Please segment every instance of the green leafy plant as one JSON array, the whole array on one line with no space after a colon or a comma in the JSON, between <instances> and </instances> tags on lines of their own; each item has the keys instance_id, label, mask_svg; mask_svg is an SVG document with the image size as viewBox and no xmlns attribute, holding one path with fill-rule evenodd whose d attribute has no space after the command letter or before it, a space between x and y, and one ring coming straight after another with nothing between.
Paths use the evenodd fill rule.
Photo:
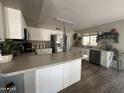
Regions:
<instances>
[{"instance_id":1,"label":"green leafy plant","mask_svg":"<svg viewBox=\"0 0 124 93\"><path fill-rule=\"evenodd\" d=\"M0 48L2 55L8 55L16 53L20 51L21 51L21 45L19 43L15 42L12 40L6 40L2 42L0 42Z\"/></svg>"},{"instance_id":2,"label":"green leafy plant","mask_svg":"<svg viewBox=\"0 0 124 93\"><path fill-rule=\"evenodd\" d=\"M73 40L77 40L78 38L78 33L74 33L73 36Z\"/></svg>"}]
</instances>

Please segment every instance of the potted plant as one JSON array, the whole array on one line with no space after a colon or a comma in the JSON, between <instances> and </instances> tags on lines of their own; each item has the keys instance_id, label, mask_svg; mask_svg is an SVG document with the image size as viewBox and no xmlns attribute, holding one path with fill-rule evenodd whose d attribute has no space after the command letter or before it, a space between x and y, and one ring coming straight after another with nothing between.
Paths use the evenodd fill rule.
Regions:
<instances>
[{"instance_id":1,"label":"potted plant","mask_svg":"<svg viewBox=\"0 0 124 93\"><path fill-rule=\"evenodd\" d=\"M78 33L74 33L73 36L73 40L77 40L78 37Z\"/></svg>"},{"instance_id":2,"label":"potted plant","mask_svg":"<svg viewBox=\"0 0 124 93\"><path fill-rule=\"evenodd\" d=\"M11 62L12 58L13 58L13 54L17 52L18 46L19 48L18 44L11 40L6 40L2 42L0 42L0 52L1 50L0 59L0 63L4 63Z\"/></svg>"}]
</instances>

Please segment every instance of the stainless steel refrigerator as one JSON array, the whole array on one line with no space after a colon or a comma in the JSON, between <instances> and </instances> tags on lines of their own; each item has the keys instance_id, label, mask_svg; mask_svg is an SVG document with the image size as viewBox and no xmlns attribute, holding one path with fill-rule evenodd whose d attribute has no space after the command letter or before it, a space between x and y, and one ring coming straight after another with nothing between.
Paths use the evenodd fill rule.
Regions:
<instances>
[{"instance_id":1,"label":"stainless steel refrigerator","mask_svg":"<svg viewBox=\"0 0 124 93\"><path fill-rule=\"evenodd\" d=\"M68 50L68 36L66 35L59 35L55 34L57 35L51 35L51 41L52 53L63 52L67 52Z\"/></svg>"}]
</instances>

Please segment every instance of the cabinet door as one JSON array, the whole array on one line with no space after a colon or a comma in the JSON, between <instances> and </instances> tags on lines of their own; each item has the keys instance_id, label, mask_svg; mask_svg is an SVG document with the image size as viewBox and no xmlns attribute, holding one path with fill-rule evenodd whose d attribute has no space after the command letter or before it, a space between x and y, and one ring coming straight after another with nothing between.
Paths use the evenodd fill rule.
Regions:
<instances>
[{"instance_id":1,"label":"cabinet door","mask_svg":"<svg viewBox=\"0 0 124 93\"><path fill-rule=\"evenodd\" d=\"M113 57L113 53L111 52L102 51L101 54L101 65L105 67L109 68L112 62Z\"/></svg>"},{"instance_id":2,"label":"cabinet door","mask_svg":"<svg viewBox=\"0 0 124 93\"><path fill-rule=\"evenodd\" d=\"M22 38L24 38L24 29L27 29L27 25L24 17L22 13L21 15L21 28L22 34Z\"/></svg>"},{"instance_id":3,"label":"cabinet door","mask_svg":"<svg viewBox=\"0 0 124 93\"><path fill-rule=\"evenodd\" d=\"M22 27L21 22L21 11L9 8L5 8L6 23L7 29L7 38L12 39L23 39L22 33L23 35L22 30L21 25Z\"/></svg>"},{"instance_id":4,"label":"cabinet door","mask_svg":"<svg viewBox=\"0 0 124 93\"><path fill-rule=\"evenodd\" d=\"M41 39L41 41L50 41L50 30L44 29L40 29Z\"/></svg>"},{"instance_id":5,"label":"cabinet door","mask_svg":"<svg viewBox=\"0 0 124 93\"><path fill-rule=\"evenodd\" d=\"M29 28L30 32L29 30L29 40L41 41L39 40L41 40L40 37L41 37L40 32L37 28Z\"/></svg>"},{"instance_id":6,"label":"cabinet door","mask_svg":"<svg viewBox=\"0 0 124 93\"><path fill-rule=\"evenodd\" d=\"M77 59L79 60L75 60L71 62L69 62L64 64L64 88L65 88L81 80L81 59Z\"/></svg>"},{"instance_id":7,"label":"cabinet door","mask_svg":"<svg viewBox=\"0 0 124 93\"><path fill-rule=\"evenodd\" d=\"M23 93L36 93L36 80L35 82L36 78L36 72L34 71L30 72L28 72L24 73L24 80L25 92Z\"/></svg>"},{"instance_id":8,"label":"cabinet door","mask_svg":"<svg viewBox=\"0 0 124 93\"><path fill-rule=\"evenodd\" d=\"M4 40L4 33L3 30L4 32L3 20L3 10L2 12L3 8L3 7L1 3L0 4L0 41L3 40Z\"/></svg>"},{"instance_id":9,"label":"cabinet door","mask_svg":"<svg viewBox=\"0 0 124 93\"><path fill-rule=\"evenodd\" d=\"M31 30L29 32L30 34L29 38L30 36L29 40L33 40L42 41L50 41L51 39L51 35L53 34L57 34L61 35L64 33L61 31L54 31L46 29L41 28L37 28L32 27L28 28ZM60 39L59 42L60 44ZM60 37L59 36L59 38L60 38Z\"/></svg>"},{"instance_id":10,"label":"cabinet door","mask_svg":"<svg viewBox=\"0 0 124 93\"><path fill-rule=\"evenodd\" d=\"M36 93L56 93L61 90L63 89L63 65L57 65L59 66L54 66L42 69L36 71Z\"/></svg>"},{"instance_id":11,"label":"cabinet door","mask_svg":"<svg viewBox=\"0 0 124 93\"><path fill-rule=\"evenodd\" d=\"M30 30L29 33L29 40L43 41L50 41L50 35L49 30L45 29L36 28L30 27L29 30Z\"/></svg>"}]
</instances>

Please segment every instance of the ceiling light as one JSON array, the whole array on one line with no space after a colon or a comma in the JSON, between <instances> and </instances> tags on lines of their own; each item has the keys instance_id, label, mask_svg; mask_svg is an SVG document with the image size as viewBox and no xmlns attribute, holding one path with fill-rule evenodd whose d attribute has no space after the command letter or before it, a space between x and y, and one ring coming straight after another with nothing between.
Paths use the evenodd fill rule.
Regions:
<instances>
[{"instance_id":1,"label":"ceiling light","mask_svg":"<svg viewBox=\"0 0 124 93\"><path fill-rule=\"evenodd\" d=\"M74 23L70 21L66 20L62 18L56 18L56 20L66 23L74 25Z\"/></svg>"}]
</instances>

